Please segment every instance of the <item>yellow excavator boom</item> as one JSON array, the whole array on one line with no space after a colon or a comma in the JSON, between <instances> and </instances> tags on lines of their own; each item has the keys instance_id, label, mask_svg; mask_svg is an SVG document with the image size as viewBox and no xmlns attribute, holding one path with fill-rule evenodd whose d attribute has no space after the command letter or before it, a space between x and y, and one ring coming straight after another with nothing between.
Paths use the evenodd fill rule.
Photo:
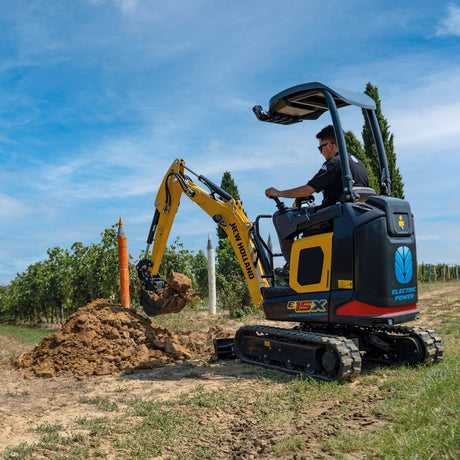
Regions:
<instances>
[{"instance_id":1,"label":"yellow excavator boom","mask_svg":"<svg viewBox=\"0 0 460 460\"><path fill-rule=\"evenodd\" d=\"M265 275L251 232L253 225L248 219L243 210L241 202L203 176L198 175L185 166L186 162L182 159L175 159L163 179L154 202L155 212L148 238L148 243L144 259L150 259L148 270L156 280L169 236L179 205L181 197L184 194L206 212L225 232L228 236L243 272L248 286L250 295L255 305L260 306L262 302L261 288L268 287L269 283ZM205 187L200 186L191 179L187 172L195 176ZM153 243L151 253L149 247ZM148 285L143 287L148 289Z\"/></svg>"}]
</instances>

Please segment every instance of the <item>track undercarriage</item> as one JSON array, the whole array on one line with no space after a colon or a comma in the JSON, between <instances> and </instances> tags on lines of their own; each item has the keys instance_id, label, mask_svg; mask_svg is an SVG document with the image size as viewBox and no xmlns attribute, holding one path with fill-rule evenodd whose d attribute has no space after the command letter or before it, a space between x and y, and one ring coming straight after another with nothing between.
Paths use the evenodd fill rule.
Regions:
<instances>
[{"instance_id":1,"label":"track undercarriage","mask_svg":"<svg viewBox=\"0 0 460 460\"><path fill-rule=\"evenodd\" d=\"M430 365L443 360L443 349L441 338L433 330L419 327L394 326L368 327L329 325L322 326L301 324L292 329L287 329L265 326L243 326L237 332L234 339L234 353L219 353L218 344L216 350L219 357L238 357L241 361L289 373L306 375L323 380L351 380L360 373L362 361L388 364L401 363Z\"/></svg>"},{"instance_id":2,"label":"track undercarriage","mask_svg":"<svg viewBox=\"0 0 460 460\"><path fill-rule=\"evenodd\" d=\"M263 326L244 326L237 331L235 338L235 352L237 357L244 362L255 364L268 368L296 374L305 374L323 380L336 380L351 379L360 373L361 365L361 358L359 350L353 341L342 337L307 331Z\"/></svg>"},{"instance_id":3,"label":"track undercarriage","mask_svg":"<svg viewBox=\"0 0 460 460\"><path fill-rule=\"evenodd\" d=\"M434 330L422 327L400 326L376 326L372 327L328 325L323 327L303 325L298 329L309 331L321 332L333 335L342 335L352 340L358 345L364 361L375 362L390 364L394 363L421 364L429 365L443 360L443 348L441 338Z\"/></svg>"}]
</instances>

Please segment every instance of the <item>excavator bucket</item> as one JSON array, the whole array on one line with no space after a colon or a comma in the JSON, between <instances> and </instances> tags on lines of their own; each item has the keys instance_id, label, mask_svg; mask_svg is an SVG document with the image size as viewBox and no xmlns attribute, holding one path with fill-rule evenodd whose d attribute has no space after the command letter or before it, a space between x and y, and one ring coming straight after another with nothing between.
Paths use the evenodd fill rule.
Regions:
<instances>
[{"instance_id":1,"label":"excavator bucket","mask_svg":"<svg viewBox=\"0 0 460 460\"><path fill-rule=\"evenodd\" d=\"M173 291L169 286L164 290L155 292L153 291L141 290L140 297L140 302L144 311L147 315L152 317L164 314L178 313L185 307L190 300L191 296L185 296L180 293Z\"/></svg>"},{"instance_id":2,"label":"excavator bucket","mask_svg":"<svg viewBox=\"0 0 460 460\"><path fill-rule=\"evenodd\" d=\"M186 275L176 272L172 272L167 282L166 281L152 275L148 270L152 263L148 260L144 260L138 263L137 268L143 287L140 292L140 303L147 315L152 317L164 314L178 313L192 300L191 290L191 280Z\"/></svg>"}]
</instances>

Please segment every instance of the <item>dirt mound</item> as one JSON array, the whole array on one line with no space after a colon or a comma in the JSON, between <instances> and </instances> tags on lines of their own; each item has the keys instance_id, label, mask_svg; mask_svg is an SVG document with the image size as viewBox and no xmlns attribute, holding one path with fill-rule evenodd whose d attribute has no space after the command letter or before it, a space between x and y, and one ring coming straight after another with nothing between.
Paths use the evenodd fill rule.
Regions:
<instances>
[{"instance_id":1,"label":"dirt mound","mask_svg":"<svg viewBox=\"0 0 460 460\"><path fill-rule=\"evenodd\" d=\"M52 377L69 373L78 378L94 375L116 374L121 372L130 373L135 369L161 367L181 359L189 359L197 354L200 338L176 335L162 326L156 325L135 311L102 299L91 303L71 315L58 332L45 338L31 351L22 353L16 361L16 365L26 369L25 376ZM206 339L204 335L201 339L201 346Z\"/></svg>"}]
</instances>

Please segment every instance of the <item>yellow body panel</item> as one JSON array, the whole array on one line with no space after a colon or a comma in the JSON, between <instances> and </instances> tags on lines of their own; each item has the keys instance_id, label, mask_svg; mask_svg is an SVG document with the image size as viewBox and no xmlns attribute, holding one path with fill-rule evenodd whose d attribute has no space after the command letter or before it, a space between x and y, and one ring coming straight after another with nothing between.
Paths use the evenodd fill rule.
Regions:
<instances>
[{"instance_id":1,"label":"yellow body panel","mask_svg":"<svg viewBox=\"0 0 460 460\"><path fill-rule=\"evenodd\" d=\"M294 241L291 252L291 259L289 275L289 284L292 289L299 293L307 293L323 291L330 291L332 251L332 244L333 232L301 238ZM300 284L298 280L299 262L301 258L301 252L313 248L320 248L323 256L320 278L319 283L309 284ZM303 270L308 270L308 267L299 267Z\"/></svg>"}]
</instances>

